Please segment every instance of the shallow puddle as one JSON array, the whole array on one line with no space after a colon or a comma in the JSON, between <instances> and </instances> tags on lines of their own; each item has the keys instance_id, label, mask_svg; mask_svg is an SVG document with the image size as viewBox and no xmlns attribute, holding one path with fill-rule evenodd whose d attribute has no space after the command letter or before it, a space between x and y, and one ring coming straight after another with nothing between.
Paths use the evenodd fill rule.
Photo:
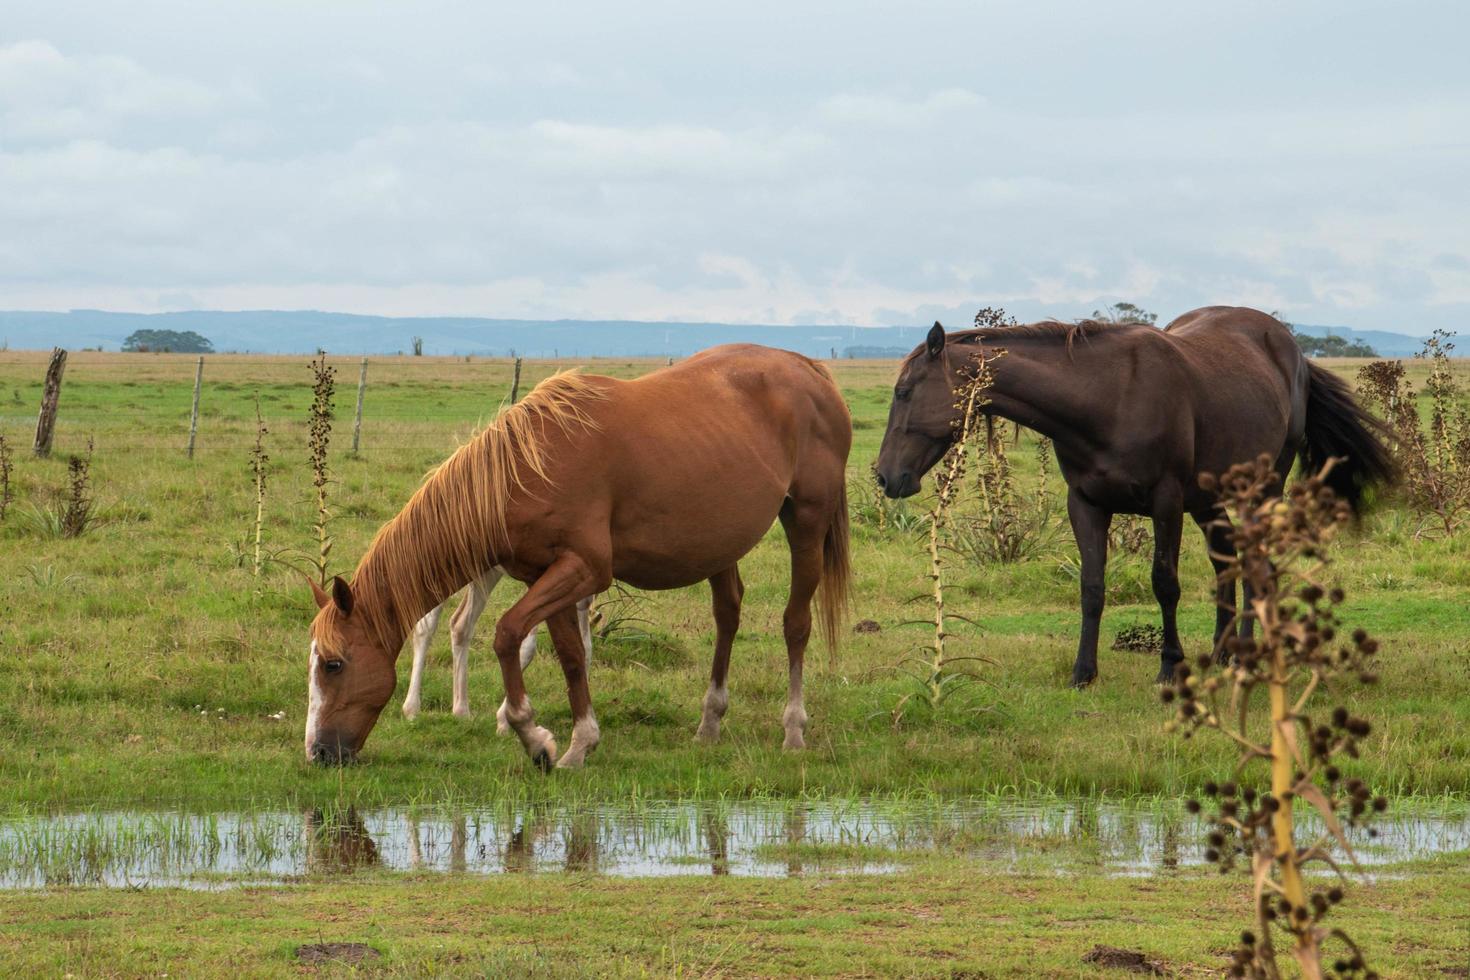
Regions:
<instances>
[{"instance_id":1,"label":"shallow puddle","mask_svg":"<svg viewBox=\"0 0 1470 980\"><path fill-rule=\"evenodd\" d=\"M0 887L13 889L63 884L224 887L375 869L486 874L549 871L630 876L691 875L800 875L808 873L888 873L912 858L960 854L1008 869L1143 875L1203 863L1199 821L1177 809L1090 801L1042 803L1018 799L943 804L841 803L644 804L634 807L534 806L516 811L489 809L454 812L402 810L221 813L129 812L29 816L0 820ZM1375 866L1470 852L1470 808L1386 818L1376 822L1377 837L1351 832L1361 864ZM1314 829L1304 816L1303 839Z\"/></svg>"}]
</instances>

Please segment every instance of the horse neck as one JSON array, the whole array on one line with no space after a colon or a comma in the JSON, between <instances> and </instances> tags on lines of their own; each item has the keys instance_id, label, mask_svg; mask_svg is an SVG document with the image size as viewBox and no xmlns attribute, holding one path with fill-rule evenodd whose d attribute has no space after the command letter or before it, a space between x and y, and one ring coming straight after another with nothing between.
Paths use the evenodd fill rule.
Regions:
<instances>
[{"instance_id":1,"label":"horse neck","mask_svg":"<svg viewBox=\"0 0 1470 980\"><path fill-rule=\"evenodd\" d=\"M442 480L431 479L410 501L403 511L380 531L353 575L354 611L361 610L380 642L396 656L417 621L497 563L490 535L483 533L485 521L477 520L475 515L460 515L460 520L445 520L450 491ZM455 502L460 506L475 499L472 494Z\"/></svg>"},{"instance_id":2,"label":"horse neck","mask_svg":"<svg viewBox=\"0 0 1470 980\"><path fill-rule=\"evenodd\" d=\"M992 384L984 393L989 402L983 411L1010 420L1051 439L1059 448L1080 448L1092 442L1100 420L1110 414L1116 389L1088 384L1087 379L1101 375L1115 377L1113 359L1107 349L1092 338L1076 337L1070 345L1064 335L1051 336L1007 337L1003 329L994 335L981 335L985 350L1004 349L1006 353L991 363Z\"/></svg>"}]
</instances>

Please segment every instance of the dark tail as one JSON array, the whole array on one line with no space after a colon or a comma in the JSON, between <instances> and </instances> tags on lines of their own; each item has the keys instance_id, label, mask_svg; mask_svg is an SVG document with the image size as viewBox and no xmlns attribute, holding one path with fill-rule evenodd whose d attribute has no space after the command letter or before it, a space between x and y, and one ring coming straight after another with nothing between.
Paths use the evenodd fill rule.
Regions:
<instances>
[{"instance_id":1,"label":"dark tail","mask_svg":"<svg viewBox=\"0 0 1470 980\"><path fill-rule=\"evenodd\" d=\"M1360 511L1365 491L1372 486L1392 484L1396 477L1396 469L1386 443L1388 428L1359 404L1347 383L1332 372L1309 361L1309 384L1304 443L1299 453L1303 472L1315 474L1334 456L1342 459L1328 475L1327 483L1340 499L1347 501L1356 513Z\"/></svg>"},{"instance_id":2,"label":"dark tail","mask_svg":"<svg viewBox=\"0 0 1470 980\"><path fill-rule=\"evenodd\" d=\"M837 505L824 539L823 550L823 571L819 586L818 605L820 625L830 656L834 657L850 600L851 565L850 561L848 504L845 482L840 487Z\"/></svg>"}]
</instances>

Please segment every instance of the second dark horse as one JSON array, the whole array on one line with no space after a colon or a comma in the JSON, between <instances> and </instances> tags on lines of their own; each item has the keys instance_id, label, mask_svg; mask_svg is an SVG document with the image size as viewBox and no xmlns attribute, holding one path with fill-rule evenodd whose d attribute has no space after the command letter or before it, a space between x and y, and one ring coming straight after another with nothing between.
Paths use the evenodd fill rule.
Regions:
<instances>
[{"instance_id":1,"label":"second dark horse","mask_svg":"<svg viewBox=\"0 0 1470 980\"><path fill-rule=\"evenodd\" d=\"M1180 591L1177 574L1183 515L1188 513L1203 529L1217 573L1232 548L1227 530L1213 524L1219 513L1213 495L1200 490L1198 477L1268 454L1284 477L1296 455L1313 473L1334 456L1344 460L1330 472L1329 485L1356 509L1367 486L1391 480L1393 468L1379 422L1359 407L1345 381L1306 359L1288 329L1272 316L1246 308L1208 307L1182 315L1161 331L1150 326L1051 322L946 334L939 323L902 364L877 465L878 483L893 499L917 493L922 476L940 460L955 438L956 390L963 368L987 348L1004 348L1006 355L995 361L987 411L1051 438L1068 489L1067 510L1080 552L1082 627L1072 684L1084 687L1097 677L1097 649L1109 526L1115 513L1150 516L1155 540L1151 583L1162 612L1164 635L1159 682L1170 680L1183 655L1175 621ZM1234 584L1218 588L1216 646L1234 618Z\"/></svg>"}]
</instances>

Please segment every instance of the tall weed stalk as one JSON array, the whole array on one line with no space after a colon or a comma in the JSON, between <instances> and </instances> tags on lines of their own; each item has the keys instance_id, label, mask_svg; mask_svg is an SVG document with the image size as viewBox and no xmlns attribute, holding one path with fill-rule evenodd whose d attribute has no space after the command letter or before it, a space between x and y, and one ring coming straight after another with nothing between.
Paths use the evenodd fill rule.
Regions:
<instances>
[{"instance_id":1,"label":"tall weed stalk","mask_svg":"<svg viewBox=\"0 0 1470 980\"><path fill-rule=\"evenodd\" d=\"M250 464L255 490L255 510L253 526L253 560L252 567L253 577L260 578L263 562L262 547L263 518L265 509L267 486L267 470L269 459L264 443L264 437L269 433L261 415L259 395L255 400L256 419L257 423L255 441L250 454Z\"/></svg>"},{"instance_id":2,"label":"tall weed stalk","mask_svg":"<svg viewBox=\"0 0 1470 980\"><path fill-rule=\"evenodd\" d=\"M313 525L317 541L317 554L310 561L317 574L319 584L324 588L329 578L329 560L333 542L330 533L331 513L328 506L328 487L330 480L328 461L328 453L334 412L335 368L327 364L325 352L319 350L317 359L310 362L314 380L313 389L314 396L309 415L309 447L316 501L316 519Z\"/></svg>"},{"instance_id":3,"label":"tall weed stalk","mask_svg":"<svg viewBox=\"0 0 1470 980\"><path fill-rule=\"evenodd\" d=\"M1344 830L1387 808L1384 797L1373 797L1360 779L1343 777L1336 757L1355 757L1372 726L1343 705L1318 709L1314 699L1350 680L1373 684L1378 643L1360 629L1344 637L1338 614L1344 592L1326 584L1327 546L1352 515L1324 481L1335 460L1276 499L1265 495L1276 481L1269 456L1235 466L1220 478L1202 476L1201 487L1218 493L1222 514L1219 524L1228 528L1236 552L1220 581L1244 584L1251 598L1247 612L1260 636L1231 636L1221 648L1229 664L1202 655L1197 672L1182 664L1161 697L1177 711L1166 727L1187 737L1208 728L1234 741L1239 751L1233 779L1203 787L1213 801L1205 857L1225 872L1244 862L1254 881L1255 928L1242 932L1228 975L1274 980L1282 975L1276 943L1285 942L1303 977L1317 980L1329 965L1323 946L1330 941L1343 950L1329 966L1341 977L1376 978L1348 934L1325 923L1345 895L1336 882L1303 876L1305 866L1325 862L1345 881L1333 855L1339 852L1357 862ZM1300 840L1296 801L1318 812L1325 830L1313 840ZM1199 813L1202 804L1191 799L1188 808Z\"/></svg>"},{"instance_id":4,"label":"tall weed stalk","mask_svg":"<svg viewBox=\"0 0 1470 980\"><path fill-rule=\"evenodd\" d=\"M956 392L955 439L936 471L935 503L927 515L927 552L929 564L932 640L926 647L928 659L910 658L898 667L916 682L918 690L902 697L891 713L895 727L902 721L908 705L917 694L932 713L937 713L960 688L977 676L963 665L980 660L974 656L955 657L947 651L948 630L947 618L962 618L945 611L943 552L950 547L945 539L952 509L962 488L970 441L986 400L984 393L994 381L990 366L996 355L980 355L967 369Z\"/></svg>"},{"instance_id":5,"label":"tall weed stalk","mask_svg":"<svg viewBox=\"0 0 1470 980\"><path fill-rule=\"evenodd\" d=\"M0 434L0 521L4 521L14 497L12 485L13 457L11 447L4 437Z\"/></svg>"}]
</instances>

